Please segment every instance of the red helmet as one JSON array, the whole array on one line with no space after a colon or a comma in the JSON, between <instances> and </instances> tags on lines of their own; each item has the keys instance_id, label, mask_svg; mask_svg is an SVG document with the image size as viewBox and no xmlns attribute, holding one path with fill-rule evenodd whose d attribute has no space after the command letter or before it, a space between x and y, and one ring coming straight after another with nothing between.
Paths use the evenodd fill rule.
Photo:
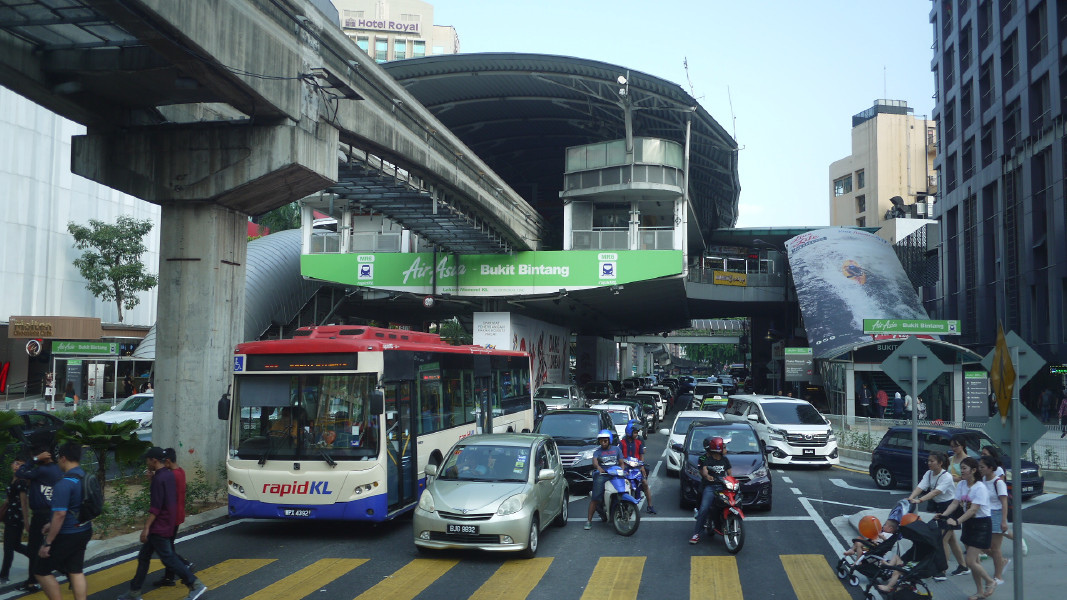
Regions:
<instances>
[{"instance_id":1,"label":"red helmet","mask_svg":"<svg viewBox=\"0 0 1067 600\"><path fill-rule=\"evenodd\" d=\"M708 437L704 439L703 444L706 451L717 452L722 453L725 447L723 439L717 436L715 437Z\"/></svg>"}]
</instances>

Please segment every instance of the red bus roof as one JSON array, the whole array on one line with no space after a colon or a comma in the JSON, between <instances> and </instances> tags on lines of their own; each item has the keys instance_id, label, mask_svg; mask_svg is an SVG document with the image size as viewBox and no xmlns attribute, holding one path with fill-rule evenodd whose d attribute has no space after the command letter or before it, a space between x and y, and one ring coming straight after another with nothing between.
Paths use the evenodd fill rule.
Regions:
<instances>
[{"instance_id":1,"label":"red bus roof","mask_svg":"<svg viewBox=\"0 0 1067 600\"><path fill-rule=\"evenodd\" d=\"M473 345L452 345L442 341L439 335L415 331L362 326L345 326L330 325L303 327L299 328L292 339L246 342L237 345L235 354L290 354L313 353L343 353L390 350L426 351L514 356L529 356L524 352L494 349Z\"/></svg>"}]
</instances>

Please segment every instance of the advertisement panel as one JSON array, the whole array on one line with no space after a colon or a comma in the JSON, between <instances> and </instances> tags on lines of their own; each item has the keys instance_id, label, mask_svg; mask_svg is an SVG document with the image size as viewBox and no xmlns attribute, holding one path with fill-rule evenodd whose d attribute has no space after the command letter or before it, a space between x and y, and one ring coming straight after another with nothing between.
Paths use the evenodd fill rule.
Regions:
<instances>
[{"instance_id":1,"label":"advertisement panel","mask_svg":"<svg viewBox=\"0 0 1067 600\"><path fill-rule=\"evenodd\" d=\"M713 284L718 285L727 285L744 287L747 286L747 274L743 273L731 272L715 270L713 273Z\"/></svg>"},{"instance_id":2,"label":"advertisement panel","mask_svg":"<svg viewBox=\"0 0 1067 600\"><path fill-rule=\"evenodd\" d=\"M863 333L863 319L891 319L928 320L928 316L891 246L886 240L862 230L845 228L826 228L805 233L786 241L787 254L810 346L816 359L836 357L859 343L874 341L874 336Z\"/></svg>"},{"instance_id":3,"label":"advertisement panel","mask_svg":"<svg viewBox=\"0 0 1067 600\"><path fill-rule=\"evenodd\" d=\"M961 335L960 320L919 320L897 319L863 319L863 333L870 334L909 335L931 334L944 335Z\"/></svg>"},{"instance_id":4,"label":"advertisement panel","mask_svg":"<svg viewBox=\"0 0 1067 600\"><path fill-rule=\"evenodd\" d=\"M682 274L683 260L681 251L665 250L615 251L554 251L520 252L510 255L462 255L419 253L336 254L301 255L301 274L306 277L344 284L420 294L448 293L458 296L492 296L529 295L555 293L561 289L574 290L610 286Z\"/></svg>"},{"instance_id":5,"label":"advertisement panel","mask_svg":"<svg viewBox=\"0 0 1067 600\"><path fill-rule=\"evenodd\" d=\"M474 312L473 343L480 346L527 352L531 355L533 385L535 389L544 383L568 383L569 353L569 331L564 328L514 314L503 312Z\"/></svg>"}]
</instances>

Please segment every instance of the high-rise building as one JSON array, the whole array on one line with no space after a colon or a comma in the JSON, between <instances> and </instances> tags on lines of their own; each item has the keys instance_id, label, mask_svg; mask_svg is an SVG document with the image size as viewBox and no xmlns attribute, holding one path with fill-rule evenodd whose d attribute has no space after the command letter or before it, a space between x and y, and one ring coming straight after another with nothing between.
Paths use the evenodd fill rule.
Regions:
<instances>
[{"instance_id":1,"label":"high-rise building","mask_svg":"<svg viewBox=\"0 0 1067 600\"><path fill-rule=\"evenodd\" d=\"M1064 117L1067 106L1067 62L1060 50L1067 41L1067 2L1047 0L935 0L930 15L935 39L933 65L937 94L935 114L940 134L936 163L941 185L936 213L942 223L940 318L961 319L962 342L984 352L995 343L998 320L1033 346L1047 361L1067 363L1067 205L1065 201L1065 162L1067 158Z\"/></svg>"},{"instance_id":2,"label":"high-rise building","mask_svg":"<svg viewBox=\"0 0 1067 600\"><path fill-rule=\"evenodd\" d=\"M934 121L915 116L904 100L876 100L873 106L852 117L852 154L830 165L830 224L834 226L880 227L895 205L890 200L896 196L901 199L896 207L899 216L926 218L932 205L936 184L934 166L936 130Z\"/></svg>"},{"instance_id":3,"label":"high-rise building","mask_svg":"<svg viewBox=\"0 0 1067 600\"><path fill-rule=\"evenodd\" d=\"M459 52L459 39L454 27L434 24L433 16L434 10L431 4L417 0L332 0L339 13L341 29L363 50L379 62L415 58L437 54L454 54Z\"/></svg>"}]
</instances>

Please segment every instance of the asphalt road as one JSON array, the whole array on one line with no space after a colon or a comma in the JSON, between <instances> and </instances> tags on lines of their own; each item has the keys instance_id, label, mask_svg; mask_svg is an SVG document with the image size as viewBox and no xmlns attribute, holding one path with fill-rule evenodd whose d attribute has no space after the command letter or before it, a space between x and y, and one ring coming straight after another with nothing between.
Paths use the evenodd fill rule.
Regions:
<instances>
[{"instance_id":1,"label":"asphalt road","mask_svg":"<svg viewBox=\"0 0 1067 600\"><path fill-rule=\"evenodd\" d=\"M836 530L831 520L869 508L888 508L908 492L877 490L867 473L845 469L775 469L773 510L747 515L745 547L737 557L727 554L719 537L693 546L688 543L694 524L692 512L678 508L679 480L667 476L660 463L666 437L656 434L648 439L648 460L652 472L652 492L659 515L643 515L639 531L629 539L615 535L608 525L597 522L591 532L582 529L588 498L576 496L571 503L571 523L563 528L551 527L543 533L538 558L528 561L505 555L470 552L444 552L427 557L414 550L410 518L376 526L314 522L252 521L228 522L181 539L178 552L196 563L201 578L212 588L204 598L222 600L260 598L281 599L423 598L427 599L514 598L557 600L584 598L776 598L805 600L862 598L858 590L842 584L832 571L852 532ZM95 561L90 568L90 599L114 598L125 591L134 568L134 556L129 553ZM1026 502L1024 509L1028 522L1060 523L1067 497L1051 495ZM186 591L181 586L146 593L147 600L180 599ZM159 573L149 574L147 591Z\"/></svg>"}]
</instances>

